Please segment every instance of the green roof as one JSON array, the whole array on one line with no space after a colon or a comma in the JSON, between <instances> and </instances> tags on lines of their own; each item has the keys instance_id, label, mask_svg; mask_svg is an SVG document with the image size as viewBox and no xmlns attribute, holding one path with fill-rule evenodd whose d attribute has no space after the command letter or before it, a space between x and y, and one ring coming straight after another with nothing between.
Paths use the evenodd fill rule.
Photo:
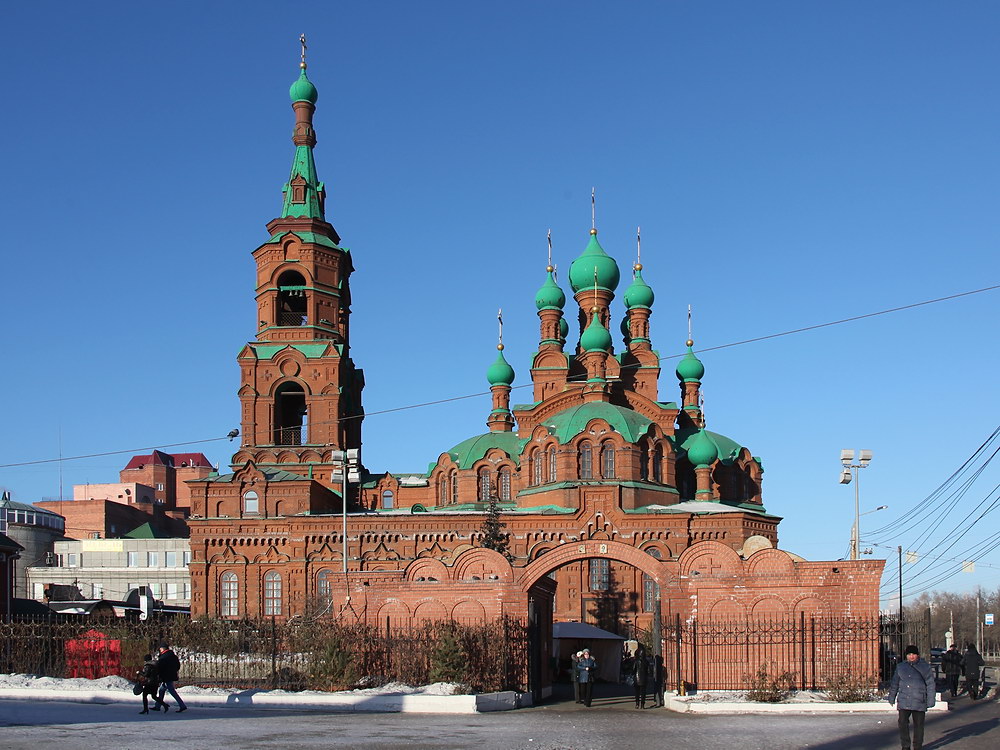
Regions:
<instances>
[{"instance_id":1,"label":"green roof","mask_svg":"<svg viewBox=\"0 0 1000 750\"><path fill-rule=\"evenodd\" d=\"M602 419L606 421L629 442L635 442L646 433L652 422L633 410L604 402L591 402L567 409L548 418L543 423L562 445L567 443L584 430L589 422L594 419Z\"/></svg>"},{"instance_id":2,"label":"green roof","mask_svg":"<svg viewBox=\"0 0 1000 750\"><path fill-rule=\"evenodd\" d=\"M270 360L279 352L290 346L304 354L308 359L322 358L328 347L328 343L312 344L260 344L251 342L248 346L252 347L256 355L259 360Z\"/></svg>"},{"instance_id":3,"label":"green roof","mask_svg":"<svg viewBox=\"0 0 1000 750\"><path fill-rule=\"evenodd\" d=\"M312 481L308 477L285 470L257 467L264 476L267 482L298 481ZM232 482L235 477L234 473L211 475L205 478L189 480L191 482Z\"/></svg>"},{"instance_id":4,"label":"green roof","mask_svg":"<svg viewBox=\"0 0 1000 750\"><path fill-rule=\"evenodd\" d=\"M151 523L147 522L129 532L124 535L125 538L138 539L156 539L171 538L171 536L158 528L151 525Z\"/></svg>"},{"instance_id":5,"label":"green roof","mask_svg":"<svg viewBox=\"0 0 1000 750\"><path fill-rule=\"evenodd\" d=\"M596 281L598 287L613 291L617 288L620 278L620 271L614 259L607 255L597 239L596 231L592 230L589 242L582 254L572 262L569 273L570 284L573 291L578 292L585 289L593 289Z\"/></svg>"},{"instance_id":6,"label":"green roof","mask_svg":"<svg viewBox=\"0 0 1000 750\"><path fill-rule=\"evenodd\" d=\"M730 438L717 433L705 430L705 434L712 439L718 449L718 458L724 463L729 464L737 457L743 446ZM677 431L675 437L676 445L685 452L694 444L696 437L701 430L697 428L687 428Z\"/></svg>"},{"instance_id":7,"label":"green roof","mask_svg":"<svg viewBox=\"0 0 1000 750\"><path fill-rule=\"evenodd\" d=\"M289 95L292 102L299 101L307 101L314 104L318 98L318 92L316 88L308 78L304 66L301 70L300 76L291 86L289 90Z\"/></svg>"},{"instance_id":8,"label":"green roof","mask_svg":"<svg viewBox=\"0 0 1000 750\"><path fill-rule=\"evenodd\" d=\"M496 448L501 450L508 454L519 467L520 454L527 440L522 440L512 432L490 432L467 439L447 451L462 470L469 468L477 461L483 458L489 450Z\"/></svg>"},{"instance_id":9,"label":"green roof","mask_svg":"<svg viewBox=\"0 0 1000 750\"><path fill-rule=\"evenodd\" d=\"M303 231L283 231L272 235L265 244L273 244L279 242L281 238L288 234L293 234L300 238L303 242L318 244L334 249L339 249L347 252L347 249L339 246L329 237L319 233Z\"/></svg>"}]
</instances>

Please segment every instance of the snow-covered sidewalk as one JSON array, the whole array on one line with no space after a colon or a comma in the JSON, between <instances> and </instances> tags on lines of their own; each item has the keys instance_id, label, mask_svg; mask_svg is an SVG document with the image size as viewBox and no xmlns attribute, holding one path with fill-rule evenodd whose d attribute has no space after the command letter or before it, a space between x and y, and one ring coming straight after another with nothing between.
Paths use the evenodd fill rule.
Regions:
<instances>
[{"instance_id":1,"label":"snow-covered sidewalk","mask_svg":"<svg viewBox=\"0 0 1000 750\"><path fill-rule=\"evenodd\" d=\"M507 692L472 695L455 695L456 684L438 683L421 687L413 687L398 683L390 683L384 686L332 693L319 691L245 690L191 686L178 687L178 692L186 704L193 707L210 707L315 709L342 712L473 713L515 709L530 704L530 694ZM132 693L132 682L118 676L96 679L39 677L20 674L0 674L0 700L49 701L65 701L85 703L140 703L141 699Z\"/></svg>"}]
</instances>

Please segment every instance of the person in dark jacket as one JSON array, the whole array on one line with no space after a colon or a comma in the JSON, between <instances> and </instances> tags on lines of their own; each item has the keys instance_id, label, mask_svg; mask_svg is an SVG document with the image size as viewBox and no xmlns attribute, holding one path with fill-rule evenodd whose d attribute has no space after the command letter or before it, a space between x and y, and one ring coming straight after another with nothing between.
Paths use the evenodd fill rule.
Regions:
<instances>
[{"instance_id":1,"label":"person in dark jacket","mask_svg":"<svg viewBox=\"0 0 1000 750\"><path fill-rule=\"evenodd\" d=\"M634 658L632 668L632 673L635 692L635 707L644 709L646 700L646 691L648 682L649 668L647 657L644 647L640 645L637 649Z\"/></svg>"},{"instance_id":2,"label":"person in dark jacket","mask_svg":"<svg viewBox=\"0 0 1000 750\"><path fill-rule=\"evenodd\" d=\"M574 699L575 703L579 704L582 703L579 677L578 662L584 652L581 651L572 653L570 658L571 662L570 675L571 681L573 685Z\"/></svg>"},{"instance_id":3,"label":"person in dark jacket","mask_svg":"<svg viewBox=\"0 0 1000 750\"><path fill-rule=\"evenodd\" d=\"M963 658L963 665L965 676L965 684L971 700L976 700L979 696L979 691L980 677L985 663L974 644L968 642Z\"/></svg>"},{"instance_id":4,"label":"person in dark jacket","mask_svg":"<svg viewBox=\"0 0 1000 750\"><path fill-rule=\"evenodd\" d=\"M934 706L936 697L934 672L928 663L919 658L919 649L914 645L908 645L904 653L906 659L897 666L891 681L888 702L896 705L901 746L903 750L922 750L926 710ZM913 727L912 746L909 723L912 717Z\"/></svg>"},{"instance_id":5,"label":"person in dark jacket","mask_svg":"<svg viewBox=\"0 0 1000 750\"><path fill-rule=\"evenodd\" d=\"M584 649L582 656L577 663L581 693L581 699L586 707L591 707L593 685L597 675L597 661L591 657L589 649Z\"/></svg>"},{"instance_id":6,"label":"person in dark jacket","mask_svg":"<svg viewBox=\"0 0 1000 750\"><path fill-rule=\"evenodd\" d=\"M956 643L952 643L948 650L942 655L941 660L942 668L946 678L946 683L952 699L958 695L958 682L963 669L963 658Z\"/></svg>"},{"instance_id":7,"label":"person in dark jacket","mask_svg":"<svg viewBox=\"0 0 1000 750\"><path fill-rule=\"evenodd\" d=\"M664 706L664 682L665 676L664 671L664 663L662 655L656 655L652 662L650 676L652 680L654 707Z\"/></svg>"},{"instance_id":8,"label":"person in dark jacket","mask_svg":"<svg viewBox=\"0 0 1000 750\"><path fill-rule=\"evenodd\" d=\"M176 692L175 683L178 679L180 664L179 659L166 642L161 642L157 662L161 683L156 705L153 710L158 710L161 705L165 712L169 710L169 705L164 700L165 695L168 691L178 704L177 713L187 710L187 706Z\"/></svg>"},{"instance_id":9,"label":"person in dark jacket","mask_svg":"<svg viewBox=\"0 0 1000 750\"><path fill-rule=\"evenodd\" d=\"M143 709L140 713L146 715L149 711L148 698L151 697L157 702L157 692L160 683L157 663L149 653L144 656L144 665L136 674L137 683L142 689L141 695L142 699ZM154 710L159 710L158 706L154 705Z\"/></svg>"}]
</instances>

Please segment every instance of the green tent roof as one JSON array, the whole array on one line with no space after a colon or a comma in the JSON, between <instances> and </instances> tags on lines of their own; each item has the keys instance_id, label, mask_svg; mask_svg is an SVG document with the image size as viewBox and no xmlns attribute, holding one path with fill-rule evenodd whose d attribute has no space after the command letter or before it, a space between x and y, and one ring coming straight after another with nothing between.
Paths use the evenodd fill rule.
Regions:
<instances>
[{"instance_id":1,"label":"green tent roof","mask_svg":"<svg viewBox=\"0 0 1000 750\"><path fill-rule=\"evenodd\" d=\"M452 458L458 465L460 469L470 468L475 462L483 458L489 450L496 448L506 452L519 467L519 459L523 446L528 441L519 439L513 432L490 432L473 437L461 442L448 451Z\"/></svg>"},{"instance_id":2,"label":"green tent roof","mask_svg":"<svg viewBox=\"0 0 1000 750\"><path fill-rule=\"evenodd\" d=\"M705 430L704 432L712 439L718 449L718 458L724 463L730 463L737 457L743 446L730 438L717 433ZM700 430L696 428L687 428L676 432L676 445L685 452L692 447Z\"/></svg>"},{"instance_id":3,"label":"green tent roof","mask_svg":"<svg viewBox=\"0 0 1000 750\"><path fill-rule=\"evenodd\" d=\"M156 539L173 538L169 535L151 524L147 522L129 532L124 535L125 538L138 539Z\"/></svg>"},{"instance_id":4,"label":"green tent roof","mask_svg":"<svg viewBox=\"0 0 1000 750\"><path fill-rule=\"evenodd\" d=\"M595 418L604 419L629 442L635 442L646 433L652 422L635 411L605 402L591 402L556 413L542 423L555 435L561 444L565 444L583 431L588 423Z\"/></svg>"}]
</instances>

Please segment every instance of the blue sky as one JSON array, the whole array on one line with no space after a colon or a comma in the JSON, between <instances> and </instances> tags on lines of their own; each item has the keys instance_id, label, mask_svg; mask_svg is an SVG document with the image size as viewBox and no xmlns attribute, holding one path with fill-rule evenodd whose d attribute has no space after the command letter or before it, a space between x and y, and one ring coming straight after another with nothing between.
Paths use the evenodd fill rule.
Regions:
<instances>
[{"instance_id":1,"label":"blue sky","mask_svg":"<svg viewBox=\"0 0 1000 750\"><path fill-rule=\"evenodd\" d=\"M642 2L619 4L572 2L111 3L35 3L8 7L0 56L8 108L0 124L5 164L0 177L6 256L3 464L218 438L238 424L236 353L255 333L252 250L267 236L263 225L277 214L292 152L288 87L297 74L299 32L309 35L309 74L319 90L317 163L328 190L328 216L354 254L352 347L367 376L364 460L372 470L420 471L451 445L484 430L489 396L381 415L377 411L486 391L485 371L495 356L495 310L504 307L506 355L524 384L539 332L532 297L543 281L548 228L561 277L589 239L591 186L596 187L599 237L626 277L642 225L644 276L657 295L650 327L654 345L665 358L682 353L688 304L693 305L696 348L712 347L1000 284L998 93L1000 6L989 2ZM862 475L861 507L891 506L863 520L863 539L894 560L896 544L916 548L923 563L995 498L1000 472L992 462L944 519L922 511L928 530L893 539L864 532L901 518L959 467L999 424L997 325L1000 290L702 355L708 426L746 445L764 461L764 505L781 517L781 546L811 559L838 559L847 553L854 489L837 484L840 448L870 448L876 457ZM23 502L60 495L58 464L0 468L0 482ZM129 454L62 462L63 494L75 483L113 481ZM1000 551L937 588L1000 587ZM995 513L986 515L943 556L958 560L998 531ZM223 440L188 446L225 465L234 446ZM918 590L937 577L906 565L904 588ZM661 399L678 398L672 358L661 375Z\"/></svg>"}]
</instances>

